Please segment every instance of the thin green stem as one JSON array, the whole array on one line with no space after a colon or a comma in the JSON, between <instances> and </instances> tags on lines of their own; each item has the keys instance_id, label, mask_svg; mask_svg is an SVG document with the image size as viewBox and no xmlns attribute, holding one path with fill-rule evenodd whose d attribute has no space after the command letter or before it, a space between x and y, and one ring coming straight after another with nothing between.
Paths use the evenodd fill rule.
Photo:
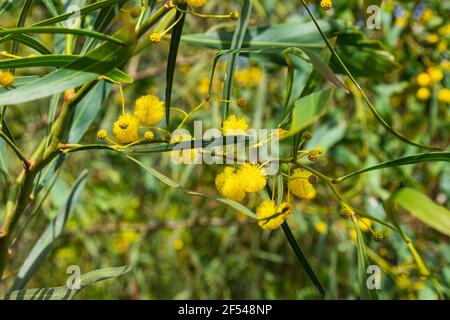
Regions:
<instances>
[{"instance_id":1,"label":"thin green stem","mask_svg":"<svg viewBox=\"0 0 450 320\"><path fill-rule=\"evenodd\" d=\"M182 128L183 126L187 121L193 114L204 106L208 101L209 100L203 100L202 102L191 111L187 114L187 115L182 121L177 128L178 129Z\"/></svg>"},{"instance_id":2,"label":"thin green stem","mask_svg":"<svg viewBox=\"0 0 450 320\"><path fill-rule=\"evenodd\" d=\"M140 38L149 30L163 17L171 10L172 10L174 6L170 5L170 2L167 2L166 4L161 7L145 22L141 25L137 33L137 38L139 39Z\"/></svg>"},{"instance_id":3,"label":"thin green stem","mask_svg":"<svg viewBox=\"0 0 450 320\"><path fill-rule=\"evenodd\" d=\"M17 156L21 161L25 169L27 169L30 167L30 163L23 153L21 151L9 138L2 130L1 132L1 124L0 126L0 136L11 148L15 153Z\"/></svg>"}]
</instances>

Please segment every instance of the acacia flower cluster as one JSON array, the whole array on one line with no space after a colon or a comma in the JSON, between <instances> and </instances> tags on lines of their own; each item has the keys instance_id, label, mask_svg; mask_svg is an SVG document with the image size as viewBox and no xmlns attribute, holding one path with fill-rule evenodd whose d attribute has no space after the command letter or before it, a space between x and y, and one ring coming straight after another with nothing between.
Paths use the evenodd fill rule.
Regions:
<instances>
[{"instance_id":1,"label":"acacia flower cluster","mask_svg":"<svg viewBox=\"0 0 450 320\"><path fill-rule=\"evenodd\" d=\"M247 193L254 193L260 191L266 186L267 180L261 169L258 165L246 163L241 165L237 170L232 167L227 167L216 177L215 182L217 190L225 197L237 201L242 201L245 197Z\"/></svg>"},{"instance_id":2,"label":"acacia flower cluster","mask_svg":"<svg viewBox=\"0 0 450 320\"><path fill-rule=\"evenodd\" d=\"M419 88L416 93L417 100L426 101L431 98L432 92L433 87L442 81L444 77L444 74L441 68L437 67L429 67L426 71L419 74L416 79L416 83L418 84ZM439 101L448 103L449 98L447 93L449 89L443 88L438 90L438 97Z\"/></svg>"},{"instance_id":3,"label":"acacia flower cluster","mask_svg":"<svg viewBox=\"0 0 450 320\"><path fill-rule=\"evenodd\" d=\"M136 99L134 114L127 113L126 114L124 108L122 113L113 125L113 132L118 141L122 144L132 143L138 141L139 128L149 128L147 127L141 127L141 123L150 127L156 125L164 116L164 102L159 100L158 96L150 95L146 95ZM102 140L107 139L107 130L102 129L97 132L97 137ZM144 140L152 140L155 134L151 131L146 131L144 135Z\"/></svg>"}]
</instances>

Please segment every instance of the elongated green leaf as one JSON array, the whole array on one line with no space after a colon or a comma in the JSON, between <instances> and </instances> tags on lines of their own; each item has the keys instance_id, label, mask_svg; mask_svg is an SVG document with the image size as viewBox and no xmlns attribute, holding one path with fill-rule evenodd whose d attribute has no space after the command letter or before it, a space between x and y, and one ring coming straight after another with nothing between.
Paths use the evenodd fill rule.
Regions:
<instances>
[{"instance_id":1,"label":"elongated green leaf","mask_svg":"<svg viewBox=\"0 0 450 320\"><path fill-rule=\"evenodd\" d=\"M105 0L103 1L98 1L81 8L80 8L79 12L80 18L94 11L104 8L110 7L117 4L121 3L122 4L128 0ZM66 20L78 13L74 11L72 12L68 12L36 23L30 26L44 26L49 25Z\"/></svg>"},{"instance_id":2,"label":"elongated green leaf","mask_svg":"<svg viewBox=\"0 0 450 320\"><path fill-rule=\"evenodd\" d=\"M234 31L229 49L233 50L237 50L241 49L247 29L250 16L252 8L252 2L249 0L244 0L243 7L242 7L240 20ZM223 93L224 106L223 113L223 120L228 116L229 102L231 95L232 86L234 79L234 74L239 56L239 52L232 52L229 56L226 66L226 78L224 82Z\"/></svg>"},{"instance_id":3,"label":"elongated green leaf","mask_svg":"<svg viewBox=\"0 0 450 320\"><path fill-rule=\"evenodd\" d=\"M30 9L32 5L33 1L31 0L25 0L20 14L19 17L16 27L21 27L24 25ZM14 40L11 49L11 54L15 55L18 53L19 47L19 43L15 41ZM11 72L14 73L14 69L11 69ZM1 33L3 31L1 30L0 30Z\"/></svg>"},{"instance_id":4,"label":"elongated green leaf","mask_svg":"<svg viewBox=\"0 0 450 320\"><path fill-rule=\"evenodd\" d=\"M359 280L360 288L361 299L366 300L378 300L378 295L375 289L369 289L367 285L367 269L369 265L369 261L367 256L366 249L362 233L359 226L359 223L356 217L352 217L353 224L357 233L357 244L358 266L358 276Z\"/></svg>"},{"instance_id":5,"label":"elongated green leaf","mask_svg":"<svg viewBox=\"0 0 450 320\"><path fill-rule=\"evenodd\" d=\"M392 197L392 201L410 213L415 217L432 228L450 237L450 211L444 207L437 204L426 195L419 191L411 188L403 188L396 192Z\"/></svg>"},{"instance_id":6,"label":"elongated green leaf","mask_svg":"<svg viewBox=\"0 0 450 320\"><path fill-rule=\"evenodd\" d=\"M65 204L50 223L36 243L23 263L15 280L10 290L16 290L23 289L29 280L42 263L44 259L50 251L55 241L64 229L66 223L70 217L74 207L78 200L87 178L88 173L85 169L80 175L74 184L69 194Z\"/></svg>"},{"instance_id":7,"label":"elongated green leaf","mask_svg":"<svg viewBox=\"0 0 450 320\"><path fill-rule=\"evenodd\" d=\"M181 37L184 25L185 13L177 10L174 20L177 23L173 30L171 37L170 46L167 64L166 77L165 103L165 108L166 126L170 129L170 113L172 94L172 90L176 65L176 61ZM188 4L180 4L180 8L183 10L186 10Z\"/></svg>"},{"instance_id":8,"label":"elongated green leaf","mask_svg":"<svg viewBox=\"0 0 450 320\"><path fill-rule=\"evenodd\" d=\"M102 8L97 15L96 19L93 26L93 30L98 31L96 32L101 32L105 31L116 14L116 12L120 10L123 5L123 2L119 2L118 4ZM95 38L89 38L85 43L81 52L83 54L89 50L94 46L95 42Z\"/></svg>"},{"instance_id":9,"label":"elongated green leaf","mask_svg":"<svg viewBox=\"0 0 450 320\"><path fill-rule=\"evenodd\" d=\"M321 295L325 296L326 292L321 282L305 254L293 235L291 230L289 226L286 221L282 224L282 228L285 235L297 258L314 284L317 289Z\"/></svg>"},{"instance_id":10,"label":"elongated green leaf","mask_svg":"<svg viewBox=\"0 0 450 320\"><path fill-rule=\"evenodd\" d=\"M383 49L381 42L366 40L360 31L342 21L336 20L319 20L318 22L324 33L328 36L337 35L336 49L338 53L344 52L343 59L345 63L356 76L374 76L392 72L397 66L393 55ZM320 54L320 50L325 47L320 35L313 22L301 22L303 23L272 25L266 28L254 28L248 29L241 48L264 49L260 53L249 54L250 58L281 65L287 65L282 52L286 48L294 47L313 50L316 54ZM217 49L228 49L231 43L232 37L232 32L219 31L203 34L184 35L181 40L194 45ZM331 63L331 69L335 72L341 72L336 63Z\"/></svg>"},{"instance_id":11,"label":"elongated green leaf","mask_svg":"<svg viewBox=\"0 0 450 320\"><path fill-rule=\"evenodd\" d=\"M348 174L335 180L339 182L354 176L365 172L387 168L392 167L397 167L401 166L414 164L428 162L435 162L439 161L450 162L450 152L431 152L429 153L425 153L408 156L394 160L385 162L380 164L359 170Z\"/></svg>"},{"instance_id":12,"label":"elongated green leaf","mask_svg":"<svg viewBox=\"0 0 450 320\"><path fill-rule=\"evenodd\" d=\"M80 284L80 289L70 289L66 286L51 288L29 289L17 290L10 293L5 296L5 300L69 300L76 296L83 289L100 281L118 277L127 273L131 270L131 266L121 266L123 267L109 268L105 268L89 272L85 274L81 275Z\"/></svg>"},{"instance_id":13,"label":"elongated green leaf","mask_svg":"<svg viewBox=\"0 0 450 320\"><path fill-rule=\"evenodd\" d=\"M306 97L314 92L319 85L322 77L318 70L315 68L313 68L307 79L305 84L300 94L300 98ZM301 131L294 135L292 140L293 144L292 150L298 150L301 142ZM323 48L321 54L321 59L324 63L328 64L330 60L331 56L331 52L327 48ZM279 125L284 128L288 125L289 121L291 115L286 116ZM330 42L334 47L337 38L334 38Z\"/></svg>"},{"instance_id":14,"label":"elongated green leaf","mask_svg":"<svg viewBox=\"0 0 450 320\"><path fill-rule=\"evenodd\" d=\"M13 8L19 1L15 0L7 0L3 2L0 7L0 17L7 12Z\"/></svg>"},{"instance_id":15,"label":"elongated green leaf","mask_svg":"<svg viewBox=\"0 0 450 320\"><path fill-rule=\"evenodd\" d=\"M80 56L72 55L55 54L53 55L45 55L33 57L18 58L10 59L5 59L0 61L0 68L7 68L11 67L18 68L41 67L53 67L60 68L70 63L75 61L80 58ZM134 79L124 72L116 68L106 73L105 76L117 82L124 83L133 83ZM17 81L15 84L18 85Z\"/></svg>"},{"instance_id":16,"label":"elongated green leaf","mask_svg":"<svg viewBox=\"0 0 450 320\"><path fill-rule=\"evenodd\" d=\"M58 16L59 14L53 2L54 1L48 0L42 0L42 1L52 15L53 16Z\"/></svg>"},{"instance_id":17,"label":"elongated green leaf","mask_svg":"<svg viewBox=\"0 0 450 320\"><path fill-rule=\"evenodd\" d=\"M292 119L290 131L290 134L296 133L306 128L312 124L325 114L328 109L330 100L332 95L334 91L331 87L311 94L307 96L301 98L296 101L294 107L292 114Z\"/></svg>"},{"instance_id":18,"label":"elongated green leaf","mask_svg":"<svg viewBox=\"0 0 450 320\"><path fill-rule=\"evenodd\" d=\"M0 105L16 104L31 101L71 89L93 80L99 76L109 72L127 60L131 54L136 41L134 29L124 28L116 35L128 45L124 46L111 43L105 43L86 54L73 62L54 72L29 84L2 94L0 94Z\"/></svg>"},{"instance_id":19,"label":"elongated green leaf","mask_svg":"<svg viewBox=\"0 0 450 320\"><path fill-rule=\"evenodd\" d=\"M74 28L54 27L42 27L39 26L35 27L23 27L12 29L4 29L0 30L0 36L4 36L12 34L18 34L35 33L42 34L40 33L59 34L72 34L91 37L112 42L117 44L124 45L123 41L114 37L108 36L98 32L81 29Z\"/></svg>"},{"instance_id":20,"label":"elongated green leaf","mask_svg":"<svg viewBox=\"0 0 450 320\"><path fill-rule=\"evenodd\" d=\"M310 59L310 61L313 65L314 67L326 80L345 91L348 94L348 90L346 86L335 74L329 66L322 61L318 54L313 51L313 50L306 48L305 47L302 51L306 53Z\"/></svg>"},{"instance_id":21,"label":"elongated green leaf","mask_svg":"<svg viewBox=\"0 0 450 320\"><path fill-rule=\"evenodd\" d=\"M27 35L19 34L15 34L4 38L6 38L13 40L31 48L42 54L52 54L52 52L41 43L33 38ZM4 28L0 28L0 30L5 30ZM3 42L0 38L0 43Z\"/></svg>"}]
</instances>

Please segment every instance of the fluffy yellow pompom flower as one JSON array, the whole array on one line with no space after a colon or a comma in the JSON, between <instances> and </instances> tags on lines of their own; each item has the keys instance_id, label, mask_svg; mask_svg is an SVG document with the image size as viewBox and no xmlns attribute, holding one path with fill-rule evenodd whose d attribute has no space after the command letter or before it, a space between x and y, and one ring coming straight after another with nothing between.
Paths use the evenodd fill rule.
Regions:
<instances>
[{"instance_id":1,"label":"fluffy yellow pompom flower","mask_svg":"<svg viewBox=\"0 0 450 320\"><path fill-rule=\"evenodd\" d=\"M438 43L437 50L442 53L447 51L448 44L447 43L445 40L443 40Z\"/></svg>"},{"instance_id":2,"label":"fluffy yellow pompom flower","mask_svg":"<svg viewBox=\"0 0 450 320\"><path fill-rule=\"evenodd\" d=\"M163 118L164 114L164 102L159 100L158 96L150 95L145 95L136 100L135 106L135 110L134 115L141 121L151 126L157 123Z\"/></svg>"},{"instance_id":3,"label":"fluffy yellow pompom flower","mask_svg":"<svg viewBox=\"0 0 450 320\"><path fill-rule=\"evenodd\" d=\"M443 73L440 69L433 67L429 67L427 70L428 73L430 77L432 82L440 82L443 78Z\"/></svg>"},{"instance_id":4,"label":"fluffy yellow pompom flower","mask_svg":"<svg viewBox=\"0 0 450 320\"><path fill-rule=\"evenodd\" d=\"M289 182L289 188L291 193L300 198L309 199L313 199L316 195L316 191L313 185L310 183L309 178L312 174L306 170L300 169L295 169L290 177Z\"/></svg>"},{"instance_id":5,"label":"fluffy yellow pompom flower","mask_svg":"<svg viewBox=\"0 0 450 320\"><path fill-rule=\"evenodd\" d=\"M151 131L146 131L144 134L144 138L148 141L150 141L154 139L154 133Z\"/></svg>"},{"instance_id":6,"label":"fluffy yellow pompom flower","mask_svg":"<svg viewBox=\"0 0 450 320\"><path fill-rule=\"evenodd\" d=\"M371 226L372 226L372 221L370 219L366 218L361 218L359 221L359 226L361 231L363 232L367 232L369 231Z\"/></svg>"},{"instance_id":7,"label":"fluffy yellow pompom flower","mask_svg":"<svg viewBox=\"0 0 450 320\"><path fill-rule=\"evenodd\" d=\"M324 10L328 10L332 8L333 4L331 0L321 0L320 5Z\"/></svg>"},{"instance_id":8,"label":"fluffy yellow pompom flower","mask_svg":"<svg viewBox=\"0 0 450 320\"><path fill-rule=\"evenodd\" d=\"M424 87L430 85L431 81L431 78L429 74L427 73L421 73L417 76L416 81L419 86L420 86Z\"/></svg>"},{"instance_id":9,"label":"fluffy yellow pompom flower","mask_svg":"<svg viewBox=\"0 0 450 320\"><path fill-rule=\"evenodd\" d=\"M421 19L421 21L425 23L429 21L433 16L433 11L431 9L427 8L428 9L425 9L420 19Z\"/></svg>"},{"instance_id":10,"label":"fluffy yellow pompom flower","mask_svg":"<svg viewBox=\"0 0 450 320\"><path fill-rule=\"evenodd\" d=\"M227 167L216 177L215 182L216 187L220 194L229 199L237 201L241 201L245 198L246 193L241 184L239 180L239 177L234 168L230 167Z\"/></svg>"},{"instance_id":11,"label":"fluffy yellow pompom flower","mask_svg":"<svg viewBox=\"0 0 450 320\"><path fill-rule=\"evenodd\" d=\"M239 177L239 181L243 188L247 192L256 192L262 189L266 186L266 178L258 167L257 165L248 164L244 164L239 168L238 173Z\"/></svg>"},{"instance_id":12,"label":"fluffy yellow pompom flower","mask_svg":"<svg viewBox=\"0 0 450 320\"><path fill-rule=\"evenodd\" d=\"M446 60L445 60L441 62L441 66L443 70L448 70L446 71L450 70L450 61Z\"/></svg>"},{"instance_id":13,"label":"fluffy yellow pompom flower","mask_svg":"<svg viewBox=\"0 0 450 320\"><path fill-rule=\"evenodd\" d=\"M173 243L173 248L178 251L183 249L184 245L184 242L182 240L178 239L176 239Z\"/></svg>"},{"instance_id":14,"label":"fluffy yellow pompom flower","mask_svg":"<svg viewBox=\"0 0 450 320\"><path fill-rule=\"evenodd\" d=\"M207 94L209 91L209 85L210 79L207 77L201 77L203 78L199 79L198 86L198 91L202 94Z\"/></svg>"},{"instance_id":15,"label":"fluffy yellow pompom flower","mask_svg":"<svg viewBox=\"0 0 450 320\"><path fill-rule=\"evenodd\" d=\"M431 96L431 92L428 88L424 87L423 87L418 90L417 89L416 96L418 100L424 101L428 100Z\"/></svg>"},{"instance_id":16,"label":"fluffy yellow pompom flower","mask_svg":"<svg viewBox=\"0 0 450 320\"><path fill-rule=\"evenodd\" d=\"M450 103L450 89L444 88L442 89L440 89L438 93L438 101L442 102L443 103Z\"/></svg>"},{"instance_id":17,"label":"fluffy yellow pompom flower","mask_svg":"<svg viewBox=\"0 0 450 320\"><path fill-rule=\"evenodd\" d=\"M321 221L319 221L319 222L315 224L315 228L318 233L322 234L326 232L327 230L327 224L325 222Z\"/></svg>"},{"instance_id":18,"label":"fluffy yellow pompom flower","mask_svg":"<svg viewBox=\"0 0 450 320\"><path fill-rule=\"evenodd\" d=\"M9 87L13 85L15 79L13 74L12 73L8 71L6 72L1 72L0 70L0 85L2 85L4 87Z\"/></svg>"},{"instance_id":19,"label":"fluffy yellow pompom flower","mask_svg":"<svg viewBox=\"0 0 450 320\"><path fill-rule=\"evenodd\" d=\"M281 212L277 212L276 206L274 202L270 200L264 200L256 210L256 215L259 220L258 223L261 228L268 230L273 230L279 228L285 219L285 215Z\"/></svg>"},{"instance_id":20,"label":"fluffy yellow pompom flower","mask_svg":"<svg viewBox=\"0 0 450 320\"><path fill-rule=\"evenodd\" d=\"M100 140L104 140L107 136L107 131L103 129L102 129L97 132L97 136Z\"/></svg>"},{"instance_id":21,"label":"fluffy yellow pompom flower","mask_svg":"<svg viewBox=\"0 0 450 320\"><path fill-rule=\"evenodd\" d=\"M138 136L138 127L139 123L137 118L132 115L127 113L128 114L121 115L118 120L114 122L113 131L118 140L122 143L128 143L136 141Z\"/></svg>"},{"instance_id":22,"label":"fluffy yellow pompom flower","mask_svg":"<svg viewBox=\"0 0 450 320\"><path fill-rule=\"evenodd\" d=\"M247 131L249 126L247 122L244 118L239 118L235 115L231 115L227 117L227 118L223 123L222 129L222 133L225 135L243 135Z\"/></svg>"},{"instance_id":23,"label":"fluffy yellow pompom flower","mask_svg":"<svg viewBox=\"0 0 450 320\"><path fill-rule=\"evenodd\" d=\"M204 6L206 4L207 0L186 0L186 3L191 6L197 8Z\"/></svg>"},{"instance_id":24,"label":"fluffy yellow pompom flower","mask_svg":"<svg viewBox=\"0 0 450 320\"><path fill-rule=\"evenodd\" d=\"M155 43L159 43L161 40L161 35L158 33L154 32L152 33L151 33L149 38L151 42Z\"/></svg>"},{"instance_id":25,"label":"fluffy yellow pompom flower","mask_svg":"<svg viewBox=\"0 0 450 320\"><path fill-rule=\"evenodd\" d=\"M427 42L430 44L434 44L438 42L439 40L439 36L436 34L430 34L427 38Z\"/></svg>"},{"instance_id":26,"label":"fluffy yellow pompom flower","mask_svg":"<svg viewBox=\"0 0 450 320\"><path fill-rule=\"evenodd\" d=\"M260 83L262 76L262 70L257 67L250 67L252 68L241 70L237 70L234 77L239 84L244 87L249 88L256 86Z\"/></svg>"}]
</instances>

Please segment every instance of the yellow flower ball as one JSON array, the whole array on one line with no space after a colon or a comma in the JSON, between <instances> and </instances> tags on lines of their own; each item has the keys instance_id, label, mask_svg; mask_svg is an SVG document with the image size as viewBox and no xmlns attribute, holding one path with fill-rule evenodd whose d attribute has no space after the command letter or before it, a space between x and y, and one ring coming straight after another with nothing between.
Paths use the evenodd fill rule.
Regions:
<instances>
[{"instance_id":1,"label":"yellow flower ball","mask_svg":"<svg viewBox=\"0 0 450 320\"><path fill-rule=\"evenodd\" d=\"M441 65L442 69L447 71L450 70L450 61L446 60L442 61Z\"/></svg>"},{"instance_id":2,"label":"yellow flower ball","mask_svg":"<svg viewBox=\"0 0 450 320\"><path fill-rule=\"evenodd\" d=\"M431 79L431 81L436 83L441 81L443 78L443 73L439 68L433 67L429 67L427 70L428 73Z\"/></svg>"},{"instance_id":3,"label":"yellow flower ball","mask_svg":"<svg viewBox=\"0 0 450 320\"><path fill-rule=\"evenodd\" d=\"M423 13L421 17L422 22L426 23L427 22L433 17L433 11L431 9L427 8Z\"/></svg>"},{"instance_id":4,"label":"yellow flower ball","mask_svg":"<svg viewBox=\"0 0 450 320\"><path fill-rule=\"evenodd\" d=\"M330 0L321 0L320 5L322 9L327 10L331 9L333 5L332 1Z\"/></svg>"},{"instance_id":5,"label":"yellow flower ball","mask_svg":"<svg viewBox=\"0 0 450 320\"><path fill-rule=\"evenodd\" d=\"M250 88L256 86L260 83L262 76L262 70L257 67L252 67L248 69L238 70L236 71L234 77L238 84L246 88Z\"/></svg>"},{"instance_id":6,"label":"yellow flower ball","mask_svg":"<svg viewBox=\"0 0 450 320\"><path fill-rule=\"evenodd\" d=\"M238 171L239 179L240 183L245 191L250 193L258 191L262 189L266 186L266 178L258 167L257 165L247 164L243 164Z\"/></svg>"},{"instance_id":7,"label":"yellow flower ball","mask_svg":"<svg viewBox=\"0 0 450 320\"><path fill-rule=\"evenodd\" d=\"M209 91L209 85L210 79L207 77L203 77L199 79L198 88L199 93L203 94L207 94Z\"/></svg>"},{"instance_id":8,"label":"yellow flower ball","mask_svg":"<svg viewBox=\"0 0 450 320\"><path fill-rule=\"evenodd\" d=\"M136 100L135 106L135 110L134 115L141 121L151 126L159 122L164 116L164 102L159 100L158 96L150 95L145 95Z\"/></svg>"},{"instance_id":9,"label":"yellow flower ball","mask_svg":"<svg viewBox=\"0 0 450 320\"><path fill-rule=\"evenodd\" d=\"M132 115L127 113L128 114L121 115L118 120L114 122L113 131L118 140L122 143L128 143L136 141L138 136L138 128L139 122L137 118Z\"/></svg>"},{"instance_id":10,"label":"yellow flower ball","mask_svg":"<svg viewBox=\"0 0 450 320\"><path fill-rule=\"evenodd\" d=\"M256 215L259 220L258 223L260 227L266 230L273 230L279 228L285 219L285 215L281 213L277 212L276 206L274 202L270 200L264 200L258 207L256 211Z\"/></svg>"},{"instance_id":11,"label":"yellow flower ball","mask_svg":"<svg viewBox=\"0 0 450 320\"><path fill-rule=\"evenodd\" d=\"M313 185L309 182L309 178L312 174L306 170L300 169L295 169L290 177L289 182L289 188L291 193L300 198L307 199L313 199L316 195L316 191Z\"/></svg>"},{"instance_id":12,"label":"yellow flower ball","mask_svg":"<svg viewBox=\"0 0 450 320\"><path fill-rule=\"evenodd\" d=\"M369 231L371 226L372 226L372 221L370 219L366 218L363 218L359 219L359 226L361 231L363 232L367 232Z\"/></svg>"},{"instance_id":13,"label":"yellow flower ball","mask_svg":"<svg viewBox=\"0 0 450 320\"><path fill-rule=\"evenodd\" d=\"M231 20L239 20L240 16L239 12L236 10L234 10L230 12L230 16Z\"/></svg>"},{"instance_id":14,"label":"yellow flower ball","mask_svg":"<svg viewBox=\"0 0 450 320\"><path fill-rule=\"evenodd\" d=\"M104 140L107 136L107 131L102 129L97 132L97 137L102 140Z\"/></svg>"},{"instance_id":15,"label":"yellow flower ball","mask_svg":"<svg viewBox=\"0 0 450 320\"><path fill-rule=\"evenodd\" d=\"M441 40L443 41L440 41L437 47L437 50L442 53L447 51L447 42L445 40Z\"/></svg>"},{"instance_id":16,"label":"yellow flower ball","mask_svg":"<svg viewBox=\"0 0 450 320\"><path fill-rule=\"evenodd\" d=\"M431 76L427 73L421 73L417 76L416 81L419 86L420 86L424 87L430 85L431 81Z\"/></svg>"},{"instance_id":17,"label":"yellow flower ball","mask_svg":"<svg viewBox=\"0 0 450 320\"><path fill-rule=\"evenodd\" d=\"M230 167L227 167L216 177L215 182L216 187L220 194L229 199L236 201L242 201L245 197L246 193L241 184L239 180L239 177L236 172L234 168Z\"/></svg>"},{"instance_id":18,"label":"yellow flower ball","mask_svg":"<svg viewBox=\"0 0 450 320\"><path fill-rule=\"evenodd\" d=\"M450 89L446 88L441 88L443 89L440 89L437 96L438 100L439 101L443 103L450 103Z\"/></svg>"},{"instance_id":19,"label":"yellow flower ball","mask_svg":"<svg viewBox=\"0 0 450 320\"><path fill-rule=\"evenodd\" d=\"M416 93L416 96L418 100L425 101L429 99L430 99L431 95L431 91L427 88L426 87L422 87L418 89Z\"/></svg>"},{"instance_id":20,"label":"yellow flower ball","mask_svg":"<svg viewBox=\"0 0 450 320\"><path fill-rule=\"evenodd\" d=\"M186 3L191 6L197 8L204 6L206 4L207 0L186 0Z\"/></svg>"},{"instance_id":21,"label":"yellow flower ball","mask_svg":"<svg viewBox=\"0 0 450 320\"><path fill-rule=\"evenodd\" d=\"M436 34L430 34L427 38L427 42L430 44L434 44L438 42L439 40L439 36Z\"/></svg>"},{"instance_id":22,"label":"yellow flower ball","mask_svg":"<svg viewBox=\"0 0 450 320\"><path fill-rule=\"evenodd\" d=\"M183 249L184 245L184 242L182 240L178 239L176 239L173 243L173 248L178 251Z\"/></svg>"},{"instance_id":23,"label":"yellow flower ball","mask_svg":"<svg viewBox=\"0 0 450 320\"><path fill-rule=\"evenodd\" d=\"M155 32L154 32L152 33L151 33L149 38L152 43L159 43L161 40L161 35L159 33Z\"/></svg>"},{"instance_id":24,"label":"yellow flower ball","mask_svg":"<svg viewBox=\"0 0 450 320\"><path fill-rule=\"evenodd\" d=\"M326 232L327 230L327 226L325 222L321 221L317 223L316 222L315 227L316 231L320 234L322 234Z\"/></svg>"},{"instance_id":25,"label":"yellow flower ball","mask_svg":"<svg viewBox=\"0 0 450 320\"><path fill-rule=\"evenodd\" d=\"M147 140L150 141L154 139L154 133L151 131L147 131L144 133L144 137L146 141Z\"/></svg>"},{"instance_id":26,"label":"yellow flower ball","mask_svg":"<svg viewBox=\"0 0 450 320\"><path fill-rule=\"evenodd\" d=\"M262 72L260 68L256 67L251 67L249 70L249 76L250 82L252 86L256 86L260 83L262 76Z\"/></svg>"},{"instance_id":27,"label":"yellow flower ball","mask_svg":"<svg viewBox=\"0 0 450 320\"><path fill-rule=\"evenodd\" d=\"M222 133L225 135L244 135L248 129L249 127L248 123L247 122L244 118L240 118L234 115L231 115L227 117L227 118L223 123L222 129Z\"/></svg>"},{"instance_id":28,"label":"yellow flower ball","mask_svg":"<svg viewBox=\"0 0 450 320\"><path fill-rule=\"evenodd\" d=\"M2 85L4 87L8 87L12 86L15 80L14 76L11 72L7 71L8 72L1 72L0 70L0 85Z\"/></svg>"}]
</instances>

